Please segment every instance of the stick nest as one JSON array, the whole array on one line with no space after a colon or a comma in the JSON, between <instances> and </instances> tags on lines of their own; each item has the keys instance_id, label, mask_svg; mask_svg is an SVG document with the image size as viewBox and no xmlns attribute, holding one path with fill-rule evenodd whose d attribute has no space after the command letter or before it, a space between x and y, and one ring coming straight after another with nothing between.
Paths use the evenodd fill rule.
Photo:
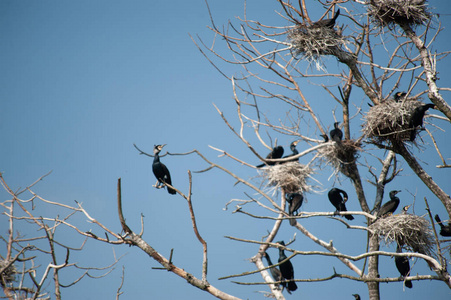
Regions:
<instances>
[{"instance_id":1,"label":"stick nest","mask_svg":"<svg viewBox=\"0 0 451 300\"><path fill-rule=\"evenodd\" d=\"M2 272L1 277L6 281L4 282L9 283L15 281L15 274L17 274L17 271L15 266L13 265L15 264L12 264ZM6 260L0 260L0 269L2 269L7 266L9 262Z\"/></svg>"},{"instance_id":2,"label":"stick nest","mask_svg":"<svg viewBox=\"0 0 451 300\"><path fill-rule=\"evenodd\" d=\"M307 184L307 180L313 172L313 169L305 165L303 165L297 162L288 162L288 163L273 165L275 166L269 166L262 169L262 176L267 180L267 186L275 187L275 189L280 188L286 192L284 193L304 192L308 192L312 190L312 186Z\"/></svg>"},{"instance_id":3,"label":"stick nest","mask_svg":"<svg viewBox=\"0 0 451 300\"><path fill-rule=\"evenodd\" d=\"M318 152L321 158L328 164L335 168L336 172L341 172L345 175L349 177L350 172L348 169L349 164L355 162L359 156L358 152L362 150L360 140L346 140L341 141L341 143L334 142L330 142L328 146L318 149Z\"/></svg>"},{"instance_id":4,"label":"stick nest","mask_svg":"<svg viewBox=\"0 0 451 300\"><path fill-rule=\"evenodd\" d=\"M383 27L395 24L420 25L427 22L431 18L431 14L427 10L427 5L426 0L371 0L366 11L374 23L378 26Z\"/></svg>"},{"instance_id":5,"label":"stick nest","mask_svg":"<svg viewBox=\"0 0 451 300\"><path fill-rule=\"evenodd\" d=\"M386 245L390 245L393 241L407 249L408 251L431 255L434 243L434 238L430 224L424 217L408 214L399 214L397 215L392 215L378 220L369 227L372 230L383 239Z\"/></svg>"},{"instance_id":6,"label":"stick nest","mask_svg":"<svg viewBox=\"0 0 451 300\"><path fill-rule=\"evenodd\" d=\"M409 126L410 117L415 109L424 104L421 102L416 100L416 98L408 98L401 102L397 102L393 100L388 100L383 103L371 107L370 109L364 118L365 122L363 125L363 133L375 143L383 143L389 141L409 141L411 129Z\"/></svg>"},{"instance_id":7,"label":"stick nest","mask_svg":"<svg viewBox=\"0 0 451 300\"><path fill-rule=\"evenodd\" d=\"M303 24L298 24L295 28L288 33L288 37L294 48L294 56L300 55L310 61L317 61L321 55L337 55L341 51L341 47L346 41L341 34L340 34L332 28L317 26L307 26Z\"/></svg>"}]
</instances>

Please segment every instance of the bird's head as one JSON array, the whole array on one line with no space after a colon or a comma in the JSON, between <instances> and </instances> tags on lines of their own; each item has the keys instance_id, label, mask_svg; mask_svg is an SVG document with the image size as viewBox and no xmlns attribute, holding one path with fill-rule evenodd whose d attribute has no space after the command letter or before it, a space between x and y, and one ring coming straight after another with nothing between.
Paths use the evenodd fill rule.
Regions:
<instances>
[{"instance_id":1,"label":"bird's head","mask_svg":"<svg viewBox=\"0 0 451 300\"><path fill-rule=\"evenodd\" d=\"M348 201L348 197L346 194L343 198L344 203L346 203Z\"/></svg>"},{"instance_id":2,"label":"bird's head","mask_svg":"<svg viewBox=\"0 0 451 300\"><path fill-rule=\"evenodd\" d=\"M407 93L405 92L396 92L394 96L394 99L397 101L401 99L403 97L407 95Z\"/></svg>"},{"instance_id":3,"label":"bird's head","mask_svg":"<svg viewBox=\"0 0 451 300\"><path fill-rule=\"evenodd\" d=\"M297 141L293 141L290 146L294 147L298 146L296 145L301 141L299 140L295 140Z\"/></svg>"},{"instance_id":4,"label":"bird's head","mask_svg":"<svg viewBox=\"0 0 451 300\"><path fill-rule=\"evenodd\" d=\"M405 206L404 206L402 210L404 211L402 212L407 212L408 210L411 206L412 205L407 205Z\"/></svg>"},{"instance_id":5,"label":"bird's head","mask_svg":"<svg viewBox=\"0 0 451 300\"><path fill-rule=\"evenodd\" d=\"M154 154L156 154L160 152L161 152L161 151L166 144L161 144L163 145L154 145Z\"/></svg>"},{"instance_id":6,"label":"bird's head","mask_svg":"<svg viewBox=\"0 0 451 300\"><path fill-rule=\"evenodd\" d=\"M338 126L340 122L335 122L334 124L334 128L338 129Z\"/></svg>"},{"instance_id":7,"label":"bird's head","mask_svg":"<svg viewBox=\"0 0 451 300\"><path fill-rule=\"evenodd\" d=\"M284 241L279 241L275 243L282 245L283 246L285 246L285 245Z\"/></svg>"},{"instance_id":8,"label":"bird's head","mask_svg":"<svg viewBox=\"0 0 451 300\"><path fill-rule=\"evenodd\" d=\"M328 142L329 140L329 136L328 138L327 134L320 135L322 138L323 136L324 142Z\"/></svg>"},{"instance_id":9,"label":"bird's head","mask_svg":"<svg viewBox=\"0 0 451 300\"><path fill-rule=\"evenodd\" d=\"M389 195L391 196L389 197L393 197L400 192L402 191L400 190L392 190Z\"/></svg>"}]
</instances>

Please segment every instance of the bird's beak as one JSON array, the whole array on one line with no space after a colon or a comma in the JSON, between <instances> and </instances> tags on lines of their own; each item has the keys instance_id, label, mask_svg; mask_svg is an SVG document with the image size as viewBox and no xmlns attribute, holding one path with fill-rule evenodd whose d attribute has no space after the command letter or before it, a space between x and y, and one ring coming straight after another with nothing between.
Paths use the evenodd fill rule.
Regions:
<instances>
[{"instance_id":1,"label":"bird's beak","mask_svg":"<svg viewBox=\"0 0 451 300\"><path fill-rule=\"evenodd\" d=\"M412 205L413 204L405 206L405 209L408 210Z\"/></svg>"},{"instance_id":2,"label":"bird's beak","mask_svg":"<svg viewBox=\"0 0 451 300\"><path fill-rule=\"evenodd\" d=\"M160 148L162 148L168 144L164 144L160 146L162 147Z\"/></svg>"}]
</instances>

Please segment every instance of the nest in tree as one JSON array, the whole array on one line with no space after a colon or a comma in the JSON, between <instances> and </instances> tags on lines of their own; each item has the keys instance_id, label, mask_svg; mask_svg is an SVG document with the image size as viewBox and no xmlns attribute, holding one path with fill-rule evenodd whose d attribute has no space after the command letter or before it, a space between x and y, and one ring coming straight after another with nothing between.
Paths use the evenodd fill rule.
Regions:
<instances>
[{"instance_id":1,"label":"nest in tree","mask_svg":"<svg viewBox=\"0 0 451 300\"><path fill-rule=\"evenodd\" d=\"M431 17L430 13L427 10L427 5L426 0L371 0L368 6L368 14L376 25L382 27L394 24L401 24L418 25L426 23Z\"/></svg>"},{"instance_id":2,"label":"nest in tree","mask_svg":"<svg viewBox=\"0 0 451 300\"><path fill-rule=\"evenodd\" d=\"M282 164L277 164L273 166L269 166L261 169L262 175L267 181L267 185L272 187L279 188L283 189L286 193L303 192L308 192L312 190L312 186L307 184L307 180L314 171L309 167L301 164L297 162L289 162Z\"/></svg>"},{"instance_id":3,"label":"nest in tree","mask_svg":"<svg viewBox=\"0 0 451 300\"><path fill-rule=\"evenodd\" d=\"M12 264L4 270L1 275L1 277L6 281L4 282L9 283L15 281L15 274L17 274L17 271L14 265L15 264ZM0 260L0 269L2 269L8 265L10 263L6 260Z\"/></svg>"},{"instance_id":4,"label":"nest in tree","mask_svg":"<svg viewBox=\"0 0 451 300\"><path fill-rule=\"evenodd\" d=\"M379 219L369 227L372 230L384 240L385 244L388 245L395 242L409 251L429 255L432 253L434 242L434 238L430 224L424 217L408 214L398 214Z\"/></svg>"},{"instance_id":5,"label":"nest in tree","mask_svg":"<svg viewBox=\"0 0 451 300\"><path fill-rule=\"evenodd\" d=\"M393 100L388 100L383 103L371 107L370 109L364 118L365 122L363 126L363 133L374 142L381 143L388 141L409 141L410 139L411 128L409 126L409 122L414 109L424 104L418 101L414 98L408 98L401 102L397 102Z\"/></svg>"},{"instance_id":6,"label":"nest in tree","mask_svg":"<svg viewBox=\"0 0 451 300\"><path fill-rule=\"evenodd\" d=\"M332 28L321 26L307 26L299 23L295 28L288 33L288 37L294 48L294 55L296 56L300 55L310 61L316 61L322 55L337 55L341 51L341 47L346 41L341 34L340 34Z\"/></svg>"},{"instance_id":7,"label":"nest in tree","mask_svg":"<svg viewBox=\"0 0 451 300\"><path fill-rule=\"evenodd\" d=\"M339 143L335 142L331 142L326 146L317 150L321 158L329 164L336 169L336 172L341 172L349 177L348 165L356 161L359 156L358 152L362 150L360 140L349 140L345 139Z\"/></svg>"}]
</instances>

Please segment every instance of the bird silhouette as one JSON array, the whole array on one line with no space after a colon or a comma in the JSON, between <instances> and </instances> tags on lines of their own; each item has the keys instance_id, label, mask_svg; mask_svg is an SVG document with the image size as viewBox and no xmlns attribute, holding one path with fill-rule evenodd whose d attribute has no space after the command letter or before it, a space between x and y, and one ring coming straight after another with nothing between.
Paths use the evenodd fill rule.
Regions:
<instances>
[{"instance_id":1,"label":"bird silhouette","mask_svg":"<svg viewBox=\"0 0 451 300\"><path fill-rule=\"evenodd\" d=\"M157 180L157 182L155 186L157 188L162 188L164 185L164 183L171 185L172 185L172 183L170 173L168 169L164 164L160 162L160 159L159 154L163 148L166 144L162 144L164 145L155 145L154 148L154 158L153 162L152 167L153 172ZM169 194L176 194L176 192L173 188L167 187L167 190Z\"/></svg>"},{"instance_id":2,"label":"bird silhouette","mask_svg":"<svg viewBox=\"0 0 451 300\"><path fill-rule=\"evenodd\" d=\"M273 149L266 157L266 159L278 159L282 157L283 156L284 150L282 146L277 146L273 148ZM276 164L276 162L268 162L255 166L258 168L260 168L266 165L270 165L271 166Z\"/></svg>"},{"instance_id":3,"label":"bird silhouette","mask_svg":"<svg viewBox=\"0 0 451 300\"><path fill-rule=\"evenodd\" d=\"M302 194L298 193L288 193L284 195L286 200L289 204L289 215L292 216L296 216L298 210L301 206L304 198ZM289 219L290 225L295 227L296 223L296 219Z\"/></svg>"},{"instance_id":4,"label":"bird silhouette","mask_svg":"<svg viewBox=\"0 0 451 300\"><path fill-rule=\"evenodd\" d=\"M337 209L335 213L348 211L347 210L345 205L346 201L347 203L348 197L347 193L343 190L336 188L332 188L328 193L328 197L333 206ZM353 220L355 218L351 215L345 215L344 217L349 220Z\"/></svg>"},{"instance_id":5,"label":"bird silhouette","mask_svg":"<svg viewBox=\"0 0 451 300\"><path fill-rule=\"evenodd\" d=\"M377 214L377 217L383 217L388 216L394 213L398 206L400 202L400 199L395 195L400 192L402 191L398 190L392 190L389 194L390 200L383 205L380 209Z\"/></svg>"}]
</instances>

